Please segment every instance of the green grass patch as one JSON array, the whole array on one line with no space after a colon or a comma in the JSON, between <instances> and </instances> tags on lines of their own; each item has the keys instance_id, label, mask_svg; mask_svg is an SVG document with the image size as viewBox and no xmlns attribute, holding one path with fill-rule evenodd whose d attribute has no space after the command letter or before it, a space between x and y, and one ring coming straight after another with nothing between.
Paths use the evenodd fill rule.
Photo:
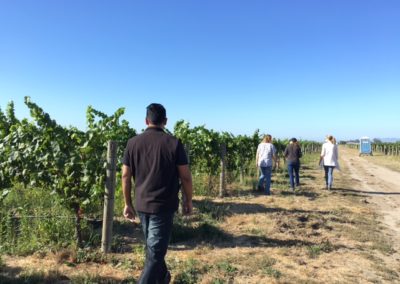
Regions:
<instances>
[{"instance_id":1,"label":"green grass patch","mask_svg":"<svg viewBox=\"0 0 400 284\"><path fill-rule=\"evenodd\" d=\"M307 247L308 251L308 254L310 258L316 258L323 253L328 253L333 251L334 250L334 246L328 241L326 241L322 243L317 245L314 245Z\"/></svg>"},{"instance_id":2,"label":"green grass patch","mask_svg":"<svg viewBox=\"0 0 400 284\"><path fill-rule=\"evenodd\" d=\"M74 219L70 212L61 206L57 201L57 197L44 190L34 189L13 189L2 202L0 210L0 252L21 255L29 254L37 251L57 249L70 246L74 241L74 234L75 230L74 223ZM83 230L85 234L85 223Z\"/></svg>"},{"instance_id":3,"label":"green grass patch","mask_svg":"<svg viewBox=\"0 0 400 284\"><path fill-rule=\"evenodd\" d=\"M183 264L181 268L177 271L175 278L175 282L173 283L180 284L193 284L198 283L198 281L203 273L205 273L205 268L201 266L199 262L193 259L189 259L188 261Z\"/></svg>"},{"instance_id":4,"label":"green grass patch","mask_svg":"<svg viewBox=\"0 0 400 284\"><path fill-rule=\"evenodd\" d=\"M272 267L267 267L263 269L263 273L265 273L267 275L276 279L279 279L282 275L282 273L278 270Z\"/></svg>"},{"instance_id":5,"label":"green grass patch","mask_svg":"<svg viewBox=\"0 0 400 284\"><path fill-rule=\"evenodd\" d=\"M281 272L273 267L276 264L277 260L268 256L264 256L259 262L259 268L263 273L264 274L274 278L277 279L281 278L282 274Z\"/></svg>"},{"instance_id":6,"label":"green grass patch","mask_svg":"<svg viewBox=\"0 0 400 284\"><path fill-rule=\"evenodd\" d=\"M200 214L204 214L203 219L207 219L206 218L217 221L223 221L224 218L231 215L230 206L223 203L217 203L213 202L209 199L203 199L205 200L195 201L195 207L196 207Z\"/></svg>"},{"instance_id":7,"label":"green grass patch","mask_svg":"<svg viewBox=\"0 0 400 284\"><path fill-rule=\"evenodd\" d=\"M220 272L222 272L224 275L231 276L235 275L238 270L238 269L229 262L228 261L224 261L216 264L216 266Z\"/></svg>"}]
</instances>

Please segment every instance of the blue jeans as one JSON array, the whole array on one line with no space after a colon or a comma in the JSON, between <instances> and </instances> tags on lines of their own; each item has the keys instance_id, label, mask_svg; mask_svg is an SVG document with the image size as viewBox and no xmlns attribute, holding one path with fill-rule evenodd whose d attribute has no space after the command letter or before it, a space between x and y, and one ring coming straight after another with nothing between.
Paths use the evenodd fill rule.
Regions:
<instances>
[{"instance_id":1,"label":"blue jeans","mask_svg":"<svg viewBox=\"0 0 400 284\"><path fill-rule=\"evenodd\" d=\"M290 184L290 186L293 190L296 184L297 187L298 186L300 185L299 176L300 163L296 162L297 163L293 163L289 162L288 165L288 169Z\"/></svg>"},{"instance_id":2,"label":"blue jeans","mask_svg":"<svg viewBox=\"0 0 400 284\"><path fill-rule=\"evenodd\" d=\"M324 166L325 173L325 177L326 185L328 188L331 188L333 183L333 171L335 167L333 166Z\"/></svg>"},{"instance_id":3,"label":"blue jeans","mask_svg":"<svg viewBox=\"0 0 400 284\"><path fill-rule=\"evenodd\" d=\"M165 256L167 252L170 237L172 230L174 213L169 213L149 214L141 212L138 212L145 240L146 248L146 255L145 266L137 283L143 284L169 283L164 281L169 273L165 261Z\"/></svg>"},{"instance_id":4,"label":"blue jeans","mask_svg":"<svg viewBox=\"0 0 400 284\"><path fill-rule=\"evenodd\" d=\"M260 167L260 170L261 174L259 178L258 187L260 187L264 192L265 190L265 194L270 195L271 176L272 174L272 166L269 166L265 167ZM265 187L264 185L265 183Z\"/></svg>"}]
</instances>

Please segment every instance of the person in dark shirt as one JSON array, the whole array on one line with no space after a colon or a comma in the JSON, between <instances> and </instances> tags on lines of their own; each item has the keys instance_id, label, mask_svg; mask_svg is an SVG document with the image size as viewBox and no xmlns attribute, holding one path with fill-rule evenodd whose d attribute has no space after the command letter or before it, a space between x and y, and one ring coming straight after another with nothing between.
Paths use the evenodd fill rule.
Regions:
<instances>
[{"instance_id":1,"label":"person in dark shirt","mask_svg":"<svg viewBox=\"0 0 400 284\"><path fill-rule=\"evenodd\" d=\"M190 214L193 208L192 203L192 177L189 169L187 156L182 144L178 139L164 131L167 120L165 108L160 104L153 103L147 107L146 120L147 129L141 134L132 138L128 142L124 152L122 174L122 187L125 204L123 212L125 218L134 223L137 211L146 242L146 258L145 265L138 282L142 284L169 283L171 276L166 266L165 259L173 223L173 217L179 206L179 180L181 181L183 198L183 214ZM133 207L131 195L132 177L135 184L135 203Z\"/></svg>"},{"instance_id":2,"label":"person in dark shirt","mask_svg":"<svg viewBox=\"0 0 400 284\"><path fill-rule=\"evenodd\" d=\"M295 189L295 185L299 190L300 188L300 179L299 175L300 163L300 159L302 155L301 149L296 138L291 138L289 144L286 148L284 152L284 156L287 162L289 176L290 184L290 189L294 191Z\"/></svg>"}]
</instances>

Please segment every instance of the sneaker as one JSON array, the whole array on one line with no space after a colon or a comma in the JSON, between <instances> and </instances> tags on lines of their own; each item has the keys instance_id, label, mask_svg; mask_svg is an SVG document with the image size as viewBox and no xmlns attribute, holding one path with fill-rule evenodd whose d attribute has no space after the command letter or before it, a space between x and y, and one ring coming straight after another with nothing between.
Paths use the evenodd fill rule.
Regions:
<instances>
[{"instance_id":1,"label":"sneaker","mask_svg":"<svg viewBox=\"0 0 400 284\"><path fill-rule=\"evenodd\" d=\"M290 187L290 190L292 191L296 190L292 187Z\"/></svg>"}]
</instances>

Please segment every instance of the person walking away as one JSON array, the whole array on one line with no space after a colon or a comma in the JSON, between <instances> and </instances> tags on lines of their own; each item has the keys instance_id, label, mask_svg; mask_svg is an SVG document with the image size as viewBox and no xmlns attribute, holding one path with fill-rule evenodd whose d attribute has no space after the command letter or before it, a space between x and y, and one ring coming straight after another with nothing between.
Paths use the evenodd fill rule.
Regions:
<instances>
[{"instance_id":1,"label":"person walking away","mask_svg":"<svg viewBox=\"0 0 400 284\"><path fill-rule=\"evenodd\" d=\"M271 177L272 173L273 161L275 165L277 160L276 157L276 149L272 143L272 136L268 134L263 137L262 142L258 146L256 154L256 165L260 171L260 175L258 183L258 191L264 191L265 195L270 195Z\"/></svg>"},{"instance_id":2,"label":"person walking away","mask_svg":"<svg viewBox=\"0 0 400 284\"><path fill-rule=\"evenodd\" d=\"M284 152L284 156L287 162L288 172L289 174L290 188L293 192L295 189L295 185L299 190L300 188L300 178L299 174L300 164L300 159L302 156L302 152L300 147L296 138L291 138L289 143L285 149Z\"/></svg>"},{"instance_id":3,"label":"person walking away","mask_svg":"<svg viewBox=\"0 0 400 284\"><path fill-rule=\"evenodd\" d=\"M338 157L339 159L338 151L338 147L335 142L336 141L334 137L332 135L328 135L326 138L325 142L322 146L321 154L319 162L320 165L323 165L325 174L325 178L326 188L328 190L332 189L333 183L333 172L335 168L339 168Z\"/></svg>"},{"instance_id":4,"label":"person walking away","mask_svg":"<svg viewBox=\"0 0 400 284\"><path fill-rule=\"evenodd\" d=\"M122 174L122 187L125 205L123 211L124 217L133 223L138 213L144 236L146 251L146 258L143 270L137 283L144 284L169 283L171 278L165 262L166 255L173 224L173 217L179 206L179 180L181 181L183 198L183 212L189 215L192 211L192 177L189 169L187 157L182 144L178 139L164 131L167 120L165 108L160 104L152 103L147 108L145 122L147 126L146 130L141 134L129 139L124 152ZM135 203L133 207L131 196L132 184L132 177L135 185Z\"/></svg>"}]
</instances>

